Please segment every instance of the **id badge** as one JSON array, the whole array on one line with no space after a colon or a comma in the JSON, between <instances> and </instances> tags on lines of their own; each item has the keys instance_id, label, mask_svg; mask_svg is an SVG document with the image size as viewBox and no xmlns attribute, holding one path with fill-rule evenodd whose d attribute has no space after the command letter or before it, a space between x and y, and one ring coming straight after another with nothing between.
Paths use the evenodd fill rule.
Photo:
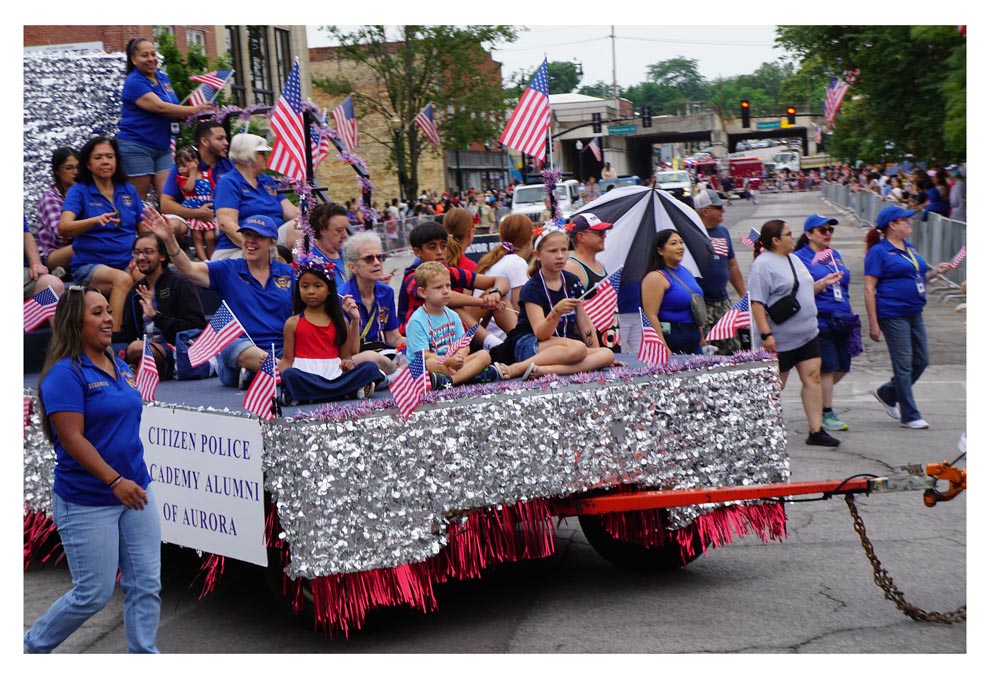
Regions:
<instances>
[{"instance_id":1,"label":"id badge","mask_svg":"<svg viewBox=\"0 0 990 679\"><path fill-rule=\"evenodd\" d=\"M843 299L843 294L840 285L833 285L833 295L835 300L841 302Z\"/></svg>"},{"instance_id":2,"label":"id badge","mask_svg":"<svg viewBox=\"0 0 990 679\"><path fill-rule=\"evenodd\" d=\"M180 132L180 126L178 122L170 122L170 134L173 136L177 136Z\"/></svg>"},{"instance_id":3,"label":"id badge","mask_svg":"<svg viewBox=\"0 0 990 679\"><path fill-rule=\"evenodd\" d=\"M922 279L918 279L916 282L918 293L923 296L926 294L926 287L924 282Z\"/></svg>"}]
</instances>

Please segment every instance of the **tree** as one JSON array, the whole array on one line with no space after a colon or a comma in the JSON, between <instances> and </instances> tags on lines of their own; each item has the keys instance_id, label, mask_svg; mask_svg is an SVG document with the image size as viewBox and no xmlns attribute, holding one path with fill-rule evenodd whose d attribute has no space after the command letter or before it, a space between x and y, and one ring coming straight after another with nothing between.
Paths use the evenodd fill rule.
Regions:
<instances>
[{"instance_id":1,"label":"tree","mask_svg":"<svg viewBox=\"0 0 990 679\"><path fill-rule=\"evenodd\" d=\"M341 59L369 69L385 91L384 100L358 92L346 76L313 79L314 86L331 95L352 94L359 108L383 120L388 130L394 118L404 127L385 138L376 137L373 131L362 132L391 151L392 168L398 168L402 192L408 197L418 195L418 161L428 142L411 120L429 103L433 103L443 147L451 149L463 148L468 142L492 140L500 133L505 111L502 85L494 69L486 67L487 50L500 43L513 41L518 33L511 26L401 26L365 25L348 32L334 25L321 28L340 45L337 49Z\"/></svg>"},{"instance_id":2,"label":"tree","mask_svg":"<svg viewBox=\"0 0 990 679\"><path fill-rule=\"evenodd\" d=\"M837 129L846 128L847 105L856 101L857 126L847 130L861 141L858 145L842 144L843 148L857 147L862 156L839 156L848 161L860 160L870 163L898 159L909 154L918 160L934 163L950 162L965 154L965 104L965 68L965 40L953 26L778 26L777 44L805 59L815 55L832 75L840 75L846 71L860 70L854 84L847 94L837 121Z\"/></svg>"},{"instance_id":3,"label":"tree","mask_svg":"<svg viewBox=\"0 0 990 679\"><path fill-rule=\"evenodd\" d=\"M674 58L658 62L649 66L647 72L648 79L654 83L667 86L678 92L685 101L700 101L705 99L709 96L710 88L703 76L698 72L698 60L679 56Z\"/></svg>"},{"instance_id":4,"label":"tree","mask_svg":"<svg viewBox=\"0 0 990 679\"><path fill-rule=\"evenodd\" d=\"M579 88L578 93L583 95L596 97L603 99L612 99L612 86L602 81L598 81L591 85L585 85Z\"/></svg>"},{"instance_id":5,"label":"tree","mask_svg":"<svg viewBox=\"0 0 990 679\"><path fill-rule=\"evenodd\" d=\"M559 94L570 93L574 91L581 79L577 71L577 64L565 61L549 61L547 65L548 69L548 82L549 94Z\"/></svg>"}]
</instances>

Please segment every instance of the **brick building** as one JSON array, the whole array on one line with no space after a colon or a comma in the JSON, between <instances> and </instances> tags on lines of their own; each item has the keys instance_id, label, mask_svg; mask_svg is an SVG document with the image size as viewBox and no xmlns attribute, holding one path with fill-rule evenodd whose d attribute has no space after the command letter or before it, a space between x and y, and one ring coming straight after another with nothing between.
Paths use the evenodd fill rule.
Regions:
<instances>
[{"instance_id":1,"label":"brick building","mask_svg":"<svg viewBox=\"0 0 990 679\"><path fill-rule=\"evenodd\" d=\"M201 25L189 26L117 25L112 26L98 25L25 25L24 30L24 46L29 49L34 48L46 49L64 48L76 51L90 51L123 52L128 41L135 37L146 37L152 39L161 32L168 32L174 36L178 49L185 53L191 45L197 44L203 47L208 57L212 60L218 56L218 47L225 51L218 43L218 29L223 27Z\"/></svg>"}]
</instances>

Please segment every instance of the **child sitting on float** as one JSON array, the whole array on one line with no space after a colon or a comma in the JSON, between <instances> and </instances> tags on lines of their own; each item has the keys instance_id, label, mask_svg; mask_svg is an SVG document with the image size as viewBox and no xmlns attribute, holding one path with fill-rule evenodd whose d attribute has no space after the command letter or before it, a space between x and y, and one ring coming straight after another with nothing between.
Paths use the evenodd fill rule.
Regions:
<instances>
[{"instance_id":1,"label":"child sitting on float","mask_svg":"<svg viewBox=\"0 0 990 679\"><path fill-rule=\"evenodd\" d=\"M286 405L297 405L304 402L318 402L348 398L368 398L374 391L376 385L386 378L374 363L354 363L351 357L359 350L360 314L355 301L350 295L340 298L337 293L333 263L307 253L297 254L292 265L296 279L293 292L294 314L285 322L283 355L278 364L282 383L282 402Z\"/></svg>"},{"instance_id":2,"label":"child sitting on float","mask_svg":"<svg viewBox=\"0 0 990 679\"><path fill-rule=\"evenodd\" d=\"M414 356L425 351L425 361L433 389L444 389L466 383L482 383L528 375L532 364L493 365L489 353L483 349L470 354L470 346L464 346L451 351L452 347L465 333L463 323L457 313L448 308L452 292L450 271L442 262L433 261L420 264L415 271L416 293L424 303L411 316L407 325L407 356Z\"/></svg>"},{"instance_id":3,"label":"child sitting on float","mask_svg":"<svg viewBox=\"0 0 990 679\"><path fill-rule=\"evenodd\" d=\"M612 365L615 356L610 349L600 347L595 330L582 305L581 298L585 291L577 277L564 269L568 256L568 237L563 229L551 223L538 230L534 253L536 258L530 268L530 279L518 294L522 312L514 332L515 338L514 358L516 362L532 360L536 366L531 375L557 374L561 375L601 369Z\"/></svg>"}]
</instances>

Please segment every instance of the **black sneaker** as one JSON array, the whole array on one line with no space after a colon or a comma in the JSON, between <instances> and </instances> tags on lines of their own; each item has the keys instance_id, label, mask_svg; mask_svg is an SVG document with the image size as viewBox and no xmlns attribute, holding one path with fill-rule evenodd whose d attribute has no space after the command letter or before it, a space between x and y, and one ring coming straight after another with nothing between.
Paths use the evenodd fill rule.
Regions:
<instances>
[{"instance_id":1,"label":"black sneaker","mask_svg":"<svg viewBox=\"0 0 990 679\"><path fill-rule=\"evenodd\" d=\"M836 447L840 445L840 441L829 434L823 429L816 432L809 432L808 438L806 440L806 445L814 445L830 447Z\"/></svg>"},{"instance_id":2,"label":"black sneaker","mask_svg":"<svg viewBox=\"0 0 990 679\"><path fill-rule=\"evenodd\" d=\"M441 390L453 388L452 378L446 375L438 373L434 373L430 372L431 389L436 390Z\"/></svg>"}]
</instances>

